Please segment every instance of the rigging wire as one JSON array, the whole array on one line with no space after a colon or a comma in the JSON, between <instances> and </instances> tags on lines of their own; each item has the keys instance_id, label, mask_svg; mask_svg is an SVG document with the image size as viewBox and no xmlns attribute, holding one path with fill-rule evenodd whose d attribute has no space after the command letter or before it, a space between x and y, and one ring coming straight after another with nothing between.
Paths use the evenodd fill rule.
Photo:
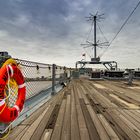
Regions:
<instances>
[{"instance_id":1,"label":"rigging wire","mask_svg":"<svg viewBox=\"0 0 140 140\"><path fill-rule=\"evenodd\" d=\"M108 39L107 39L105 35L98 22L97 21L97 26L99 30L105 41L109 43ZM101 53L102 54L101 52L98 56L100 57ZM108 47L109 44L106 46Z\"/></svg>"},{"instance_id":2,"label":"rigging wire","mask_svg":"<svg viewBox=\"0 0 140 140\"><path fill-rule=\"evenodd\" d=\"M113 42L117 37L121 31L127 23L130 18L134 13L136 9L137 9L140 4L140 1L139 1L132 11L126 19L116 34L110 42L108 46L104 52L99 56L102 57L107 50L111 45Z\"/></svg>"},{"instance_id":3,"label":"rigging wire","mask_svg":"<svg viewBox=\"0 0 140 140\"><path fill-rule=\"evenodd\" d=\"M89 37L93 29L93 24L94 22L92 20L91 26L89 30L89 31L86 36L87 36L86 39L86 43L89 39ZM87 55L91 58L91 56L83 46L83 48L84 50Z\"/></svg>"},{"instance_id":4,"label":"rigging wire","mask_svg":"<svg viewBox=\"0 0 140 140\"><path fill-rule=\"evenodd\" d=\"M104 34L104 33L101 28L98 22L97 21L97 25L99 30L106 42L109 42L105 35Z\"/></svg>"},{"instance_id":5,"label":"rigging wire","mask_svg":"<svg viewBox=\"0 0 140 140\"><path fill-rule=\"evenodd\" d=\"M93 28L93 25L94 21L92 21L90 30L89 31L87 35L86 41L88 41L88 40Z\"/></svg>"}]
</instances>

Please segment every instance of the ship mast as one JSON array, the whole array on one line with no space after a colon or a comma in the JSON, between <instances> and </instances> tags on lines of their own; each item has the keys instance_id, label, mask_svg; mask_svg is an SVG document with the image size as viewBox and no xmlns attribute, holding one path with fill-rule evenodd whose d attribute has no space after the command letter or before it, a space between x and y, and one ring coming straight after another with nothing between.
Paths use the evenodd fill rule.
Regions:
<instances>
[{"instance_id":1,"label":"ship mast","mask_svg":"<svg viewBox=\"0 0 140 140\"><path fill-rule=\"evenodd\" d=\"M81 66L81 68L85 67L86 64L102 64L107 68L105 69L112 70L116 70L117 68L117 62L113 61L100 61L100 58L98 54L97 53L97 47L102 48L104 46L109 46L109 43L105 37L104 37L106 40L106 42L101 42L98 40L97 39L97 29L96 25L98 25L100 32L103 34L103 32L102 32L100 27L99 27L98 22L100 22L103 18L104 20L103 16L104 14L99 15L98 12L94 15L90 13L90 16L85 18L87 18L87 22L88 21L92 22L91 29L88 35L88 37L85 44L80 44L85 46L83 48L93 47L92 48L93 54L90 61L77 61L76 64L76 69L79 63ZM91 41L89 41L89 35L92 35L90 34L92 30L93 25L94 27L94 36L93 40L94 38L93 42Z\"/></svg>"},{"instance_id":2,"label":"ship mast","mask_svg":"<svg viewBox=\"0 0 140 140\"><path fill-rule=\"evenodd\" d=\"M99 62L100 60L100 59L97 55L97 47L103 48L100 46L108 46L108 44L109 42L98 43L100 42L98 41L97 40L97 32L96 34L97 29L96 26L97 22L100 22L100 20L104 19L103 16L105 14L98 15L98 13L94 14L96 15L91 14L89 15L91 16L87 17L87 21L91 21L92 22L92 26L94 26L94 42L88 41L87 39L86 44L82 44L80 45L85 45L84 49L85 48L89 47L93 47L93 55L91 59L91 61Z\"/></svg>"},{"instance_id":3,"label":"ship mast","mask_svg":"<svg viewBox=\"0 0 140 140\"><path fill-rule=\"evenodd\" d=\"M96 39L96 18L97 18L95 14L94 19L94 45L93 43L94 47L94 58L96 59L97 56L95 55L97 55L96 50L97 52L96 47L97 46Z\"/></svg>"}]
</instances>

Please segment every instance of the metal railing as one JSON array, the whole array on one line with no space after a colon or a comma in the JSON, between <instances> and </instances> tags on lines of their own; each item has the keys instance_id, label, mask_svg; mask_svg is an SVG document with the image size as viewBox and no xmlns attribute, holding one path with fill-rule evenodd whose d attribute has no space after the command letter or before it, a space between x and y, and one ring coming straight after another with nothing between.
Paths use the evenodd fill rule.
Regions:
<instances>
[{"instance_id":1,"label":"metal railing","mask_svg":"<svg viewBox=\"0 0 140 140\"><path fill-rule=\"evenodd\" d=\"M56 85L60 84L63 82L65 82L70 78L71 74L71 69L63 66L61 66L54 64L48 64L36 62L24 60L13 58L17 63L19 68L21 71L25 79L26 87L26 100L27 100L38 94L39 94L43 91L48 90L46 89L52 88L52 95L56 94L55 93L55 89ZM14 94L14 96L10 96L9 100L9 105L12 106L15 104L17 97L18 94ZM0 56L0 61L1 66L9 57ZM15 93L17 89L11 88L11 92L14 93Z\"/></svg>"},{"instance_id":2,"label":"metal railing","mask_svg":"<svg viewBox=\"0 0 140 140\"><path fill-rule=\"evenodd\" d=\"M35 95L40 93L40 92L45 90L51 87L52 87L52 92L55 92L55 85L62 82L66 82L70 77L71 70L72 69L61 66L60 66L53 64L47 64L35 62L24 60L19 59L15 59L25 78L27 94L26 95L26 99L28 99L34 96Z\"/></svg>"},{"instance_id":3,"label":"metal railing","mask_svg":"<svg viewBox=\"0 0 140 140\"><path fill-rule=\"evenodd\" d=\"M21 71L25 79L26 89L26 99L24 107L24 109L20 114L20 115L17 120L9 124L0 123L0 138L6 131L7 133L8 129L11 125L12 123L12 127L14 127L25 119L37 109L47 101L52 97L50 96L56 94L57 91L59 91L60 87L58 88L55 87L61 86L62 81L63 83L69 81L69 80L71 76L71 69L63 66L59 66L55 64L47 64L29 61L25 60L18 59L12 58L17 62L17 66ZM18 86L17 84L13 85L8 83L10 82L7 82L7 84L5 88L5 92L4 95L6 93L8 97L6 100L6 104L11 107L13 107L14 106L16 101L17 101L18 95ZM4 63L4 62L10 58L12 57L8 57L0 56L0 66L1 68ZM12 78L9 79L12 80Z\"/></svg>"}]
</instances>

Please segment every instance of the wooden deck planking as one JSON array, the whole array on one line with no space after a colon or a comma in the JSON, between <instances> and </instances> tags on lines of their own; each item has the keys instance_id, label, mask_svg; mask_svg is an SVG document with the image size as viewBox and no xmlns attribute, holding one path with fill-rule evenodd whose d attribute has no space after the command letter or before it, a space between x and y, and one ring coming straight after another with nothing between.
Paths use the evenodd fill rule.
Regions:
<instances>
[{"instance_id":1,"label":"wooden deck planking","mask_svg":"<svg viewBox=\"0 0 140 140\"><path fill-rule=\"evenodd\" d=\"M44 110L42 114L35 120L27 130L26 133L25 132L21 139L22 140L26 139L27 140L31 139L32 135L35 131L36 129L39 125L46 114L47 110L48 112L49 106L48 108Z\"/></svg>"},{"instance_id":2,"label":"wooden deck planking","mask_svg":"<svg viewBox=\"0 0 140 140\"><path fill-rule=\"evenodd\" d=\"M113 103L107 98L102 95L103 94L97 91L97 90L90 85L86 83L87 84L83 85L88 92L99 102L102 106L107 108L110 107L116 107L118 106ZM89 90L89 86L91 88L92 87L92 89Z\"/></svg>"},{"instance_id":3,"label":"wooden deck planking","mask_svg":"<svg viewBox=\"0 0 140 140\"><path fill-rule=\"evenodd\" d=\"M99 120L96 113L94 111L90 105L88 105L87 108L89 112L92 119L92 123L93 122L98 133L101 140L109 140L110 139L105 129L102 124Z\"/></svg>"},{"instance_id":4,"label":"wooden deck planking","mask_svg":"<svg viewBox=\"0 0 140 140\"><path fill-rule=\"evenodd\" d=\"M79 129L81 140L86 140L84 139L89 140L90 140L88 131L84 117L82 110L82 108L80 104L80 100L78 99L82 99L82 97L77 95L80 95L80 91L78 90L79 89L74 87L75 95L75 101L77 113L78 125L79 123Z\"/></svg>"},{"instance_id":5,"label":"wooden deck planking","mask_svg":"<svg viewBox=\"0 0 140 140\"><path fill-rule=\"evenodd\" d=\"M71 117L70 112L71 107L70 109L71 104L70 106L71 102L70 99L71 101L71 96L69 95L67 95L66 109L64 117L64 122L63 123L61 136L61 140L70 140L70 129L71 120L70 117L71 119L70 115Z\"/></svg>"},{"instance_id":6,"label":"wooden deck planking","mask_svg":"<svg viewBox=\"0 0 140 140\"><path fill-rule=\"evenodd\" d=\"M102 107L100 101L99 102L96 98L95 100L95 96L93 96L91 92L93 92L87 88L85 89L87 89L89 94L88 95L89 98L92 105L93 105L93 109L98 113L96 114L103 114L103 117L104 115L107 121L108 121L110 125L119 137L121 139L130 139L128 137L123 131L120 126L117 126L119 125L115 122L114 121L110 114L105 110L105 107Z\"/></svg>"},{"instance_id":7,"label":"wooden deck planking","mask_svg":"<svg viewBox=\"0 0 140 140\"><path fill-rule=\"evenodd\" d=\"M27 126L23 131L22 130L20 134L19 132L19 135L14 138L13 140L20 140L29 128L29 126Z\"/></svg>"},{"instance_id":8,"label":"wooden deck planking","mask_svg":"<svg viewBox=\"0 0 140 140\"><path fill-rule=\"evenodd\" d=\"M62 132L61 131L64 118L65 111L66 107L66 99L63 99L60 109L57 120L55 126L55 127L53 131L51 139L54 140L61 140L61 134Z\"/></svg>"},{"instance_id":9,"label":"wooden deck planking","mask_svg":"<svg viewBox=\"0 0 140 140\"><path fill-rule=\"evenodd\" d=\"M49 108L45 115L38 126L35 131L32 135L31 140L36 140L40 139L42 135L45 128L46 128L47 124L48 123L51 116L51 114L53 111L56 105L60 103L60 102L63 97L63 93L64 95L63 91L60 96L57 96L59 97L55 100L54 101L51 105L51 107L49 107Z\"/></svg>"},{"instance_id":10,"label":"wooden deck planking","mask_svg":"<svg viewBox=\"0 0 140 140\"><path fill-rule=\"evenodd\" d=\"M81 89L81 94L83 95L83 99L84 99L86 105L90 115L93 123L95 126L98 133L99 134L101 134L99 136L101 140L109 140L108 133L107 135L106 131L99 120L96 114L92 108L89 101L88 100L88 99L84 93L82 94L83 91Z\"/></svg>"},{"instance_id":11,"label":"wooden deck planking","mask_svg":"<svg viewBox=\"0 0 140 140\"><path fill-rule=\"evenodd\" d=\"M81 105L85 120L88 130L89 134L91 140L99 140L100 138L98 133L96 129L94 124L93 123L90 115L87 108L83 99L80 99L80 105Z\"/></svg>"},{"instance_id":12,"label":"wooden deck planking","mask_svg":"<svg viewBox=\"0 0 140 140\"><path fill-rule=\"evenodd\" d=\"M80 140L79 126L78 125L77 113L75 101L74 90L75 89L71 88L71 139L74 140Z\"/></svg>"},{"instance_id":13,"label":"wooden deck planking","mask_svg":"<svg viewBox=\"0 0 140 140\"><path fill-rule=\"evenodd\" d=\"M122 102L114 98L110 97L110 94L113 94L117 96L120 96L121 100L126 101L131 104L140 105L139 99L136 100L136 98L140 98L140 94L138 94L139 89L133 90L128 88L124 89L122 82L114 82L110 85L111 81L89 81L85 79L78 80L74 80L64 89L57 94L51 99L43 106L24 121L20 125L13 129L12 133L10 135L7 139L12 140L64 140L110 140L108 139L114 140L123 139L130 140L140 140L140 110L137 108L131 108ZM106 88L95 87L96 83ZM132 90L133 92L134 97L132 97Z\"/></svg>"},{"instance_id":14,"label":"wooden deck planking","mask_svg":"<svg viewBox=\"0 0 140 140\"><path fill-rule=\"evenodd\" d=\"M140 103L139 92L137 92L133 90L130 88L124 88L124 86L120 86L120 83L119 82L115 83L117 82L106 81L106 82L101 81L100 83L105 86L111 89L113 89L113 91L116 91L120 93L121 96L122 94L127 97L131 99L135 100L135 101Z\"/></svg>"},{"instance_id":15,"label":"wooden deck planking","mask_svg":"<svg viewBox=\"0 0 140 140\"><path fill-rule=\"evenodd\" d=\"M25 133L29 126L25 125L22 125L15 127L10 134L6 139L9 140L14 140L18 137L19 137L20 134L21 136L20 137ZM22 133L23 134L21 134L21 133Z\"/></svg>"},{"instance_id":16,"label":"wooden deck planking","mask_svg":"<svg viewBox=\"0 0 140 140\"><path fill-rule=\"evenodd\" d=\"M41 140L50 140L51 139L51 135L53 131L52 129L45 129L42 136L41 135Z\"/></svg>"},{"instance_id":17,"label":"wooden deck planking","mask_svg":"<svg viewBox=\"0 0 140 140\"><path fill-rule=\"evenodd\" d=\"M130 112L128 109L127 112L124 110L119 110L120 113L121 111L121 115L122 113L124 117L128 119L126 120L128 120L133 124L140 130L140 122L139 122L137 121L139 120L135 119L135 115L131 116L130 116L128 112ZM134 117L133 118L133 116L134 116Z\"/></svg>"},{"instance_id":18,"label":"wooden deck planking","mask_svg":"<svg viewBox=\"0 0 140 140\"><path fill-rule=\"evenodd\" d=\"M127 135L129 138L130 139L132 139L139 140L138 136L132 131L131 126L128 125L126 121L122 118L121 114L118 114L120 113L115 110L109 110L110 114L114 120L121 128Z\"/></svg>"},{"instance_id":19,"label":"wooden deck planking","mask_svg":"<svg viewBox=\"0 0 140 140\"><path fill-rule=\"evenodd\" d=\"M122 123L124 122L120 121L120 119L118 118L118 116L114 116L112 112L111 114L109 113L110 116L112 116L117 124L118 123L117 125L118 125L118 128L117 129L119 128L120 129L122 127L122 128L125 128L124 125ZM123 132L123 129L119 130L119 134L122 130L123 134L121 134L123 138L124 137L124 138L129 139L128 135L127 134L129 134L129 131L130 129L129 128L126 128L126 130ZM132 133L133 136L131 137L131 132L130 132L130 138L132 138L134 136L134 138L138 139L138 137L135 136L135 134ZM91 90L89 90L89 88L85 88L89 90L89 93ZM94 97L97 96L95 95ZM100 94L99 92L98 94ZM118 121L116 121L117 119ZM118 122L120 122L119 124ZM121 124L123 125L121 126ZM124 135L126 133L126 135ZM110 107L112 107L110 106ZM124 133L124 132L126 132ZM110 119L111 120L111 119ZM113 121L114 122L114 121Z\"/></svg>"},{"instance_id":20,"label":"wooden deck planking","mask_svg":"<svg viewBox=\"0 0 140 140\"><path fill-rule=\"evenodd\" d=\"M119 140L119 138L115 132L105 118L102 114L98 114L98 117L105 129L111 140Z\"/></svg>"}]
</instances>

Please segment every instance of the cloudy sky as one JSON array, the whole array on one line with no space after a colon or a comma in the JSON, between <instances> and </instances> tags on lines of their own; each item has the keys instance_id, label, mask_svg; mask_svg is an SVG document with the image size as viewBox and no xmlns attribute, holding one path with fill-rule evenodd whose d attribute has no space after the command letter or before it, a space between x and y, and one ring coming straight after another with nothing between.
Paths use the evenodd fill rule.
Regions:
<instances>
[{"instance_id":1,"label":"cloudy sky","mask_svg":"<svg viewBox=\"0 0 140 140\"><path fill-rule=\"evenodd\" d=\"M15 58L25 59L28 60L49 63L55 63L61 65L71 66L71 67L75 65L75 62L82 59L82 54L85 50L83 48L80 44L86 42L87 35L90 29L91 23L86 21L86 17L91 13L95 14L97 11L102 14L103 12L105 19L98 23L108 40L110 41L114 36L130 13L135 7L139 0L0 0L0 51L7 51ZM102 60L114 60L118 62L120 67L130 67L128 68L136 67L140 67L140 12L140 6L139 6L127 24L123 29L117 38L109 48L107 52L103 55ZM99 31L97 36L100 41L105 41L101 35ZM88 52L91 56L91 49L86 49L87 55L87 61L88 59ZM105 49L98 49L99 54Z\"/></svg>"}]
</instances>

